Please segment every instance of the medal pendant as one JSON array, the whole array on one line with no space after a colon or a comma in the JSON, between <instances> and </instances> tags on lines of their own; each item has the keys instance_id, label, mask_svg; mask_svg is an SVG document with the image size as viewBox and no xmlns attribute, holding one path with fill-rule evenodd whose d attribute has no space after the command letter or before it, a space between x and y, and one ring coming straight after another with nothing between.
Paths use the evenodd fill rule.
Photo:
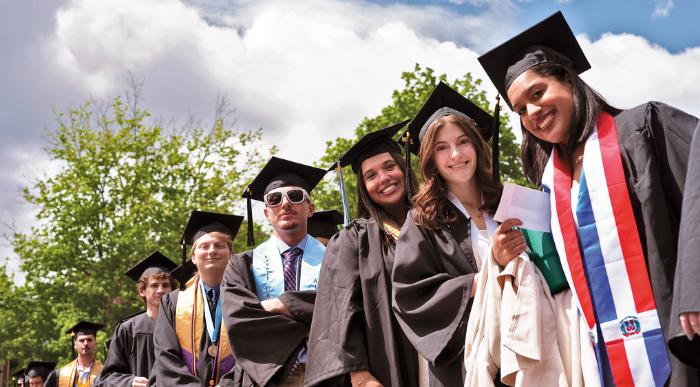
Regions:
<instances>
[{"instance_id":1,"label":"medal pendant","mask_svg":"<svg viewBox=\"0 0 700 387\"><path fill-rule=\"evenodd\" d=\"M214 344L212 344L208 349L208 354L212 357L216 357L217 351L217 346Z\"/></svg>"}]
</instances>

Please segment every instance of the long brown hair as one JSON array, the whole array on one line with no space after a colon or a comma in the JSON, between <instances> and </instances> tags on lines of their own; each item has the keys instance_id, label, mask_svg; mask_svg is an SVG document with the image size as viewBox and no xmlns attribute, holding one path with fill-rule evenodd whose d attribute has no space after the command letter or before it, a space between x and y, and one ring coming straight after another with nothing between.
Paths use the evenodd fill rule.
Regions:
<instances>
[{"instance_id":1,"label":"long brown hair","mask_svg":"<svg viewBox=\"0 0 700 387\"><path fill-rule=\"evenodd\" d=\"M581 79L573 70L557 64L544 63L527 70L541 77L553 77L559 82L563 83L570 82L573 96L573 114L569 129L569 137L567 142L566 151L571 154L579 145L585 142L593 131L599 112L605 111L613 115L619 113L621 110L609 105L605 99ZM536 137L524 128L521 119L522 139L521 152L522 168L527 179L535 185L539 186L554 144L547 142Z\"/></svg>"},{"instance_id":2,"label":"long brown hair","mask_svg":"<svg viewBox=\"0 0 700 387\"><path fill-rule=\"evenodd\" d=\"M373 219L384 232L386 238L390 238L387 230L385 229L384 224L387 223L399 229L403 226L388 213L382 209L379 205L372 201L367 192L361 170L357 175L357 186L358 196L357 211L356 218ZM398 152L388 152L393 159L404 174L406 173L406 163L403 157ZM413 169L411 171L412 193L418 189L418 180ZM410 208L411 204L408 199L407 195L404 194L404 202L407 213Z\"/></svg>"},{"instance_id":3,"label":"long brown hair","mask_svg":"<svg viewBox=\"0 0 700 387\"><path fill-rule=\"evenodd\" d=\"M431 229L439 229L440 225L452 223L457 220L457 214L448 210L449 199L446 198L447 187L443 177L439 175L434 161L435 143L438 131L449 123L455 124L462 129L474 146L477 154L477 163L474 178L483 195L484 203L478 210L494 215L499 203L503 187L502 182L494 183L491 168L491 153L487 144L473 124L460 117L451 115L437 118L428 128L422 141L419 155L421 172L424 182L420 190L413 198L414 208L413 219L416 224Z\"/></svg>"}]
</instances>

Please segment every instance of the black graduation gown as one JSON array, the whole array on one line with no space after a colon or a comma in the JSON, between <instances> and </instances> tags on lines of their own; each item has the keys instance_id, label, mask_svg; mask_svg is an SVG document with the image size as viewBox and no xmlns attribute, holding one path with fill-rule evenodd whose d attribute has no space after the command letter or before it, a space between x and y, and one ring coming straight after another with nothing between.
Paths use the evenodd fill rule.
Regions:
<instances>
[{"instance_id":1,"label":"black graduation gown","mask_svg":"<svg viewBox=\"0 0 700 387\"><path fill-rule=\"evenodd\" d=\"M58 377L60 372L60 368L51 371L44 382L44 387L57 387L58 385Z\"/></svg>"},{"instance_id":2,"label":"black graduation gown","mask_svg":"<svg viewBox=\"0 0 700 387\"><path fill-rule=\"evenodd\" d=\"M691 343L680 328L679 317L680 312L700 311L700 292L697 285L700 274L700 235L699 231L700 221L700 127L698 119L670 106L657 102L651 102L622 112L614 116L628 189L647 264L650 279L663 334L669 344L672 372L667 386L700 386L700 376L697 370L683 364L679 358L700 369L700 337L696 335Z\"/></svg>"},{"instance_id":3,"label":"black graduation gown","mask_svg":"<svg viewBox=\"0 0 700 387\"><path fill-rule=\"evenodd\" d=\"M368 370L385 386L418 387L417 353L398 324L391 307L391 272L394 261L394 244L386 245L383 232L374 220L358 219L334 236L329 243L324 256L320 277L314 317L311 327L305 385L310 386L351 386L349 372Z\"/></svg>"},{"instance_id":4,"label":"black graduation gown","mask_svg":"<svg viewBox=\"0 0 700 387\"><path fill-rule=\"evenodd\" d=\"M178 289L162 297L153 337L154 341L156 362L154 371L157 385L166 387L179 386L189 386L193 387L208 386L214 370L214 358L208 355L207 349L212 344L206 329L206 324L203 324L202 338L199 348L199 358L198 377L191 375L187 367L183 361L181 348L177 334L175 330L177 301L180 290ZM235 367L220 379L219 384L223 386L241 386L240 376Z\"/></svg>"},{"instance_id":5,"label":"black graduation gown","mask_svg":"<svg viewBox=\"0 0 700 387\"><path fill-rule=\"evenodd\" d=\"M252 250L233 255L224 273L221 290L223 301L223 312L230 345L236 358L236 365L234 370L243 371L242 380L243 386L251 385L253 381L262 386L278 386L286 380L297 357L305 344L306 336L309 332L313 314L316 291L292 291L283 293L279 298L294 318L266 311L262 308L255 292L255 281L252 269Z\"/></svg>"},{"instance_id":6,"label":"black graduation gown","mask_svg":"<svg viewBox=\"0 0 700 387\"><path fill-rule=\"evenodd\" d=\"M464 386L466 372L464 366L464 350L467 326L473 300L470 296L474 277L478 271L477 265L472 249L470 220L452 204L448 202L448 210L457 215L457 220L452 224L440 226L440 230L431 230L415 224L410 211L400 233L397 244L392 277L393 296L392 305L396 316L407 337L417 350L429 363L430 387ZM496 386L501 386L500 373L495 380Z\"/></svg>"},{"instance_id":7,"label":"black graduation gown","mask_svg":"<svg viewBox=\"0 0 700 387\"><path fill-rule=\"evenodd\" d=\"M123 319L120 325L116 329L111 342L108 355L102 370L95 380L94 387L130 387L136 376L148 378L155 363L155 356L153 340L153 334L156 324L147 314L145 310ZM149 385L153 385L155 381L155 372L151 381L149 379Z\"/></svg>"}]
</instances>

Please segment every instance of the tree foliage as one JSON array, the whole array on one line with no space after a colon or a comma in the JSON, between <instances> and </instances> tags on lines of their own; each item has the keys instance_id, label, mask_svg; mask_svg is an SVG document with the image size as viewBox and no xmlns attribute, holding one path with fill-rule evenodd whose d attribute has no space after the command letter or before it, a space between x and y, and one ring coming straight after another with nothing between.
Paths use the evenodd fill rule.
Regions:
<instances>
[{"instance_id":1,"label":"tree foliage","mask_svg":"<svg viewBox=\"0 0 700 387\"><path fill-rule=\"evenodd\" d=\"M339 138L327 143L326 153L321 159L317 166L328 168L359 139L366 134L413 117L441 80L483 109L492 113L493 109L486 97L485 91L480 88L481 80L475 79L468 73L450 83L445 75L436 76L431 68L422 69L417 63L413 72L404 72L401 76L405 83L404 90L394 90L392 97L392 104L382 109L381 114L373 118L365 118L356 129L354 138ZM522 185L526 183L520 167L520 148L505 115L500 115L500 155L501 175L504 181L509 181ZM313 199L317 208L326 209L336 209L342 212L342 204L338 185L337 174L333 174L325 180L314 190ZM356 176L349 168L343 168L344 181L348 197L351 219L355 216L357 207ZM417 174L419 174L418 158L412 157L412 165Z\"/></svg>"},{"instance_id":2,"label":"tree foliage","mask_svg":"<svg viewBox=\"0 0 700 387\"><path fill-rule=\"evenodd\" d=\"M181 257L180 239L191 210L245 214L240 196L253 176L276 150L261 152L262 129L237 132L226 97L219 97L213 126L204 127L201 121L191 116L183 125L165 125L138 108L140 84L136 84L134 90L126 99L116 98L109 103L90 102L78 107L55 113L57 127L47 133L49 145L45 150L60 170L35 181L22 191L24 198L38 209L37 218L39 225L27 233L15 233L9 238L21 261L21 270L27 274L24 286L14 286L3 270L0 280L0 359L29 359L57 360L61 366L71 360L72 338L62 333L80 320L106 323L108 327L97 335L100 345L109 338L120 319L145 308L135 290L135 283L123 275L127 269L156 250L179 264ZM234 251L245 250L246 223L234 241ZM266 238L260 227L256 225L259 240ZM98 359L103 360L102 351L98 351Z\"/></svg>"}]
</instances>

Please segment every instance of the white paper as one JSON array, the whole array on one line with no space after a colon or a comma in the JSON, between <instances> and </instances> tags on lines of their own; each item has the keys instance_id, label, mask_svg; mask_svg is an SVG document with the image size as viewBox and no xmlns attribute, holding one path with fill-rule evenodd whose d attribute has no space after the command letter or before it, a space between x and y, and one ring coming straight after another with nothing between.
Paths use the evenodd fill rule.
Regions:
<instances>
[{"instance_id":1,"label":"white paper","mask_svg":"<svg viewBox=\"0 0 700 387\"><path fill-rule=\"evenodd\" d=\"M508 219L515 218L521 220L523 225L518 227L530 230L545 232L550 232L551 208L549 194L544 192L539 191L505 182L504 189L500 203L494 218L497 222L502 222Z\"/></svg>"}]
</instances>

